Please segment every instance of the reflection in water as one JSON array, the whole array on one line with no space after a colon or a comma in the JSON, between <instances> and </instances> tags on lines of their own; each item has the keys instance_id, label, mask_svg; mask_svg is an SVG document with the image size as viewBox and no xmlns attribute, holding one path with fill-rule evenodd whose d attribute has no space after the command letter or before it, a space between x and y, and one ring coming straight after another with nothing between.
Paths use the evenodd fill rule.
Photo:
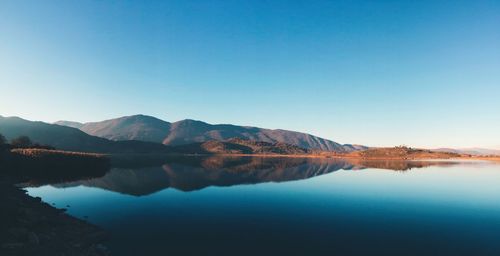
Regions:
<instances>
[{"instance_id":1,"label":"reflection in water","mask_svg":"<svg viewBox=\"0 0 500 256\"><path fill-rule=\"evenodd\" d=\"M68 183L28 188L28 193L58 207L69 205L68 213L102 227L110 233L111 239L107 245L115 255L374 255L500 255L499 238L500 230L500 166L483 162L398 161L369 161L358 159L324 159L229 157L170 158L165 161L115 163L115 168L103 177ZM258 184L253 186L239 184Z\"/></svg>"},{"instance_id":2,"label":"reflection in water","mask_svg":"<svg viewBox=\"0 0 500 256\"><path fill-rule=\"evenodd\" d=\"M70 187L82 185L89 187L96 187L108 190L137 196L146 195L168 188L173 188L183 191L190 191L199 190L211 186L230 186L244 184L255 184L269 182L280 182L307 179L313 177L334 172L338 170L359 170L367 168L376 168L403 171L437 165L442 166L456 165L458 162L424 161L400 161L349 159L301 158L242 157L229 157L214 156L210 157L188 157L169 159L160 166L136 168L114 168L103 177L93 179L53 185L57 187Z\"/></svg>"}]
</instances>

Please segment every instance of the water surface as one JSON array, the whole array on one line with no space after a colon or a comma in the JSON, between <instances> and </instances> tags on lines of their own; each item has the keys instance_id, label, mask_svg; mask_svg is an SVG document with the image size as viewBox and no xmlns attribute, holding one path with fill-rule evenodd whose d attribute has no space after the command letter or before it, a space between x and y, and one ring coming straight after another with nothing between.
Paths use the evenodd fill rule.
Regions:
<instances>
[{"instance_id":1,"label":"water surface","mask_svg":"<svg viewBox=\"0 0 500 256\"><path fill-rule=\"evenodd\" d=\"M486 162L432 161L364 161L325 159L234 157L230 158L210 157L172 159L156 165L126 165L113 168L104 177L28 188L29 195L40 196L46 202L61 208L68 208L69 214L89 221L110 232L111 238L108 244L114 255L362 255L500 255L500 165Z\"/></svg>"}]
</instances>

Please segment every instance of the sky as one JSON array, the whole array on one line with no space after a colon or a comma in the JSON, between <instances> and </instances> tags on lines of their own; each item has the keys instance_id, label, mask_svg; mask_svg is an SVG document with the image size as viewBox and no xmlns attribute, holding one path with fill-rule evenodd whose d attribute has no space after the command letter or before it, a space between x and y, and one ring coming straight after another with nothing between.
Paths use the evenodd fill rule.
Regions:
<instances>
[{"instance_id":1,"label":"sky","mask_svg":"<svg viewBox=\"0 0 500 256\"><path fill-rule=\"evenodd\" d=\"M241 0L157 1L19 1L1 0L0 5L0 115L52 122L59 120L98 121L132 114L148 114L171 122L188 118L214 123L226 123L301 131L343 143L354 143L372 146L408 145L418 147L473 147L500 148L500 1L278 1Z\"/></svg>"}]
</instances>

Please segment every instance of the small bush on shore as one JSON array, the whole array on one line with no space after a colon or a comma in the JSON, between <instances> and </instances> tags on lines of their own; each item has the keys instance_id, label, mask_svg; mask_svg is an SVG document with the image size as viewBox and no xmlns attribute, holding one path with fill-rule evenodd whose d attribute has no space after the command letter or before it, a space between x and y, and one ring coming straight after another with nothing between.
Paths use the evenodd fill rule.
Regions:
<instances>
[{"instance_id":1,"label":"small bush on shore","mask_svg":"<svg viewBox=\"0 0 500 256\"><path fill-rule=\"evenodd\" d=\"M11 140L11 143L10 143L13 148L28 148L33 144L30 138L26 136L21 136Z\"/></svg>"}]
</instances>

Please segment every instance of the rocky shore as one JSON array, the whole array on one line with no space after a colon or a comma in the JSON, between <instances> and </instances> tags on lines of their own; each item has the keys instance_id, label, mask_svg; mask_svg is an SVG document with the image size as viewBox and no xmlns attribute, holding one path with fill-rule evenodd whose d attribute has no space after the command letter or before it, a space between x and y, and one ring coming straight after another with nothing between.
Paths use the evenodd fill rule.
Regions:
<instances>
[{"instance_id":1,"label":"rocky shore","mask_svg":"<svg viewBox=\"0 0 500 256\"><path fill-rule=\"evenodd\" d=\"M103 243L108 239L106 233L97 227L89 223L72 217L66 214L64 209L57 209L41 201L41 199L31 197L22 189L15 186L13 181L6 178L0 178L0 202L2 202L2 208L0 212L0 255L6 256L15 255L47 255L98 256L111 254Z\"/></svg>"}]
</instances>

